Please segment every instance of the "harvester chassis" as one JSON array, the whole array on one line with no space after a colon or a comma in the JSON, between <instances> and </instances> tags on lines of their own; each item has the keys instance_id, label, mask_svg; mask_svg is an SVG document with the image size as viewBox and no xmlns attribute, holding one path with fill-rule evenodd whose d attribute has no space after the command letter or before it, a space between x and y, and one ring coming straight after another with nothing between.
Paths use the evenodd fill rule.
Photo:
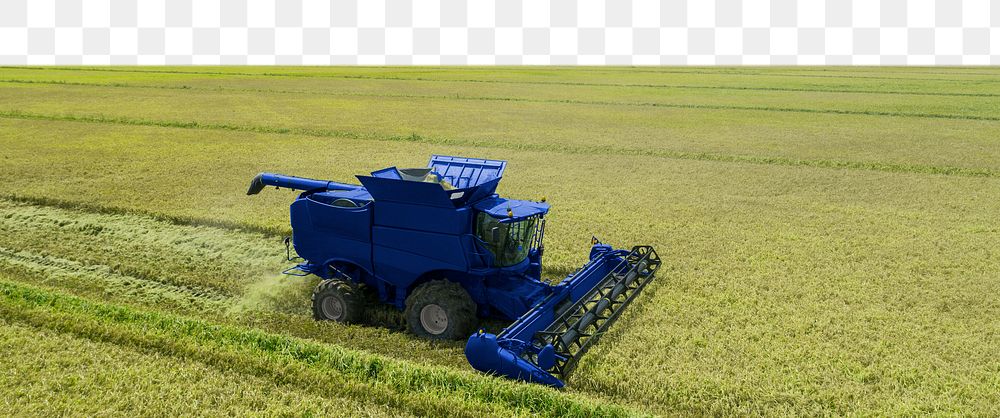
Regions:
<instances>
[{"instance_id":1,"label":"harvester chassis","mask_svg":"<svg viewBox=\"0 0 1000 418\"><path fill-rule=\"evenodd\" d=\"M380 300L401 310L411 331L418 336L440 339L469 337L464 351L472 367L484 372L561 388L571 369L654 277L661 261L651 246L637 246L629 250L616 249L593 238L589 262L559 282L551 285L541 279L544 232L549 203L504 198L494 193L506 166L506 161L434 155L426 168L402 169L391 167L357 177L362 185L263 173L254 178L246 194L255 195L268 186L302 191L291 205L290 214L293 236L285 242L288 261L303 260L284 272L295 276L314 275L323 279L313 293L313 314L317 319L356 323L363 316L364 304L360 285L374 289ZM498 336L474 329L477 316L513 320Z\"/></svg>"}]
</instances>

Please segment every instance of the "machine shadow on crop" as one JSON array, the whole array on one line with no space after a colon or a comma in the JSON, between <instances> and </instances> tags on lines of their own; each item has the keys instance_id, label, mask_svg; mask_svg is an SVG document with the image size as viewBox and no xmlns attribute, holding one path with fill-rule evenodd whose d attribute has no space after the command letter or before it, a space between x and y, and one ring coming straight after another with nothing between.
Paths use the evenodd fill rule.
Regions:
<instances>
[{"instance_id":1,"label":"machine shadow on crop","mask_svg":"<svg viewBox=\"0 0 1000 418\"><path fill-rule=\"evenodd\" d=\"M408 335L413 338L420 338L413 335L408 331L403 312L396 309L392 306L380 303L377 292L368 286L361 286L365 300L365 313L361 322L356 325L381 328ZM511 323L510 322L492 318L480 318L477 328L492 333L498 333ZM458 347L464 345L466 341L462 340L433 340L433 343ZM309 295L303 294L308 301Z\"/></svg>"},{"instance_id":2,"label":"machine shadow on crop","mask_svg":"<svg viewBox=\"0 0 1000 418\"><path fill-rule=\"evenodd\" d=\"M310 295L315 287L321 280L309 278L269 277L257 281L246 288L242 299L233 312L235 313L251 311L270 311L282 314L306 317L311 317ZM354 325L384 329L413 338L418 338L408 331L403 312L391 306L379 303L377 292L369 286L361 285L365 308L364 313ZM496 319L481 319L477 328L492 333L499 332L511 322ZM464 340L434 340L433 344L451 347L459 347L464 344Z\"/></svg>"}]
</instances>

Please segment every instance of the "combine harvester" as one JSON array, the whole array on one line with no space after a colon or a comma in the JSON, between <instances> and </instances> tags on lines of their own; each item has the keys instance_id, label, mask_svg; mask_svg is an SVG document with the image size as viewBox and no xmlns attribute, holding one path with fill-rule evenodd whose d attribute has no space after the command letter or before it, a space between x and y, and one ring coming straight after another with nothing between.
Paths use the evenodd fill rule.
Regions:
<instances>
[{"instance_id":1,"label":"combine harvester","mask_svg":"<svg viewBox=\"0 0 1000 418\"><path fill-rule=\"evenodd\" d=\"M575 363L652 279L661 262L651 246L637 246L629 250L617 250L593 238L589 262L554 286L540 280L547 203L502 198L495 194L507 162L434 155L426 168L399 169L392 167L357 176L362 186L266 173L255 176L246 194L255 195L267 186L302 190L289 209L295 251L305 261L285 271L286 275L316 275L324 280L314 289L312 300L315 319L352 323L362 320L364 305L360 284L375 289L380 300L402 310L411 332L419 336L436 339L468 338L464 354L474 369L515 379L561 387ZM515 321L498 335L475 331L479 317L492 317Z\"/></svg>"}]
</instances>

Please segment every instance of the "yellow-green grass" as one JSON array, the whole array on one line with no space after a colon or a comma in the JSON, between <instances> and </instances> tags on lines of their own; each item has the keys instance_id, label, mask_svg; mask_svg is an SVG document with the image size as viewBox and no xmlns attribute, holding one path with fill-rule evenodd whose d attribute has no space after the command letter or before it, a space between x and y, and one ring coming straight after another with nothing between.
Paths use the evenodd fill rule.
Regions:
<instances>
[{"instance_id":1,"label":"yellow-green grass","mask_svg":"<svg viewBox=\"0 0 1000 418\"><path fill-rule=\"evenodd\" d=\"M0 318L0 354L5 373L0 374L0 391L4 393L3 408L6 414L13 416L112 416L133 417L138 412L151 416L185 416L203 415L207 412L220 415L249 416L295 415L408 416L405 411L366 403L362 400L326 397L316 393L247 374L214 368L198 362L177 357L79 337L74 335L26 326Z\"/></svg>"},{"instance_id":2,"label":"yellow-green grass","mask_svg":"<svg viewBox=\"0 0 1000 418\"><path fill-rule=\"evenodd\" d=\"M1000 146L987 138L999 122L939 119L932 124L891 123L905 118L870 116L866 125L854 115L808 115L783 120L786 138L830 128L848 138L881 136L880 142L789 143L749 150L724 128L747 111L689 110L704 136L719 132L718 144L736 155L767 155L758 159L721 159L712 154L656 154L662 143L630 144L641 152L590 146L570 134L598 138L554 103L533 103L537 120L549 118L556 134L529 147L518 141L536 134L512 124L525 115L511 112L504 121L451 120L454 142L405 137L413 122L372 120L371 129L396 129L402 136L359 135L355 138L312 132L270 133L212 127L177 128L155 123L135 124L114 118L141 112L128 100L134 89L101 87L123 96L118 109L107 105L106 121L72 122L33 117L0 118L0 193L22 203L6 202L5 210L39 214L0 224L18 232L3 247L35 254L108 266L117 240L140 249L113 268L115 273L146 271L172 286L186 281L205 286L228 282L209 273L253 276L249 283L265 280L272 265L280 269L283 250L277 236L287 232L287 205L294 194L269 190L256 197L242 196L249 178L261 169L349 182L352 175L392 165L420 166L432 152L509 159L501 194L521 198L547 197L553 205L547 236L546 275L555 277L583 263L591 232L616 245L654 244L666 262L661 275L584 360L570 380L570 391L655 413L732 414L899 414L946 413L997 414L1000 373L995 359L1000 352L1000 306L993 297L1000 288L998 179L992 176ZM293 96L279 112L265 95L194 91L181 113L197 119L214 103L219 121L235 107L267 109L274 118L265 125L340 129ZM60 233L48 218L71 219L80 215L85 224L115 222L172 234L199 223L200 239L222 243L248 236L247 250L228 251L223 244L200 252L186 242L127 240L131 226L110 230L90 248L85 226L76 224ZM340 335L357 335L345 345L359 348L367 341L406 341L406 335L324 323L311 330L302 306L281 314L295 317L287 335L309 338L317 344L337 343ZM415 344L410 358L383 347L369 350L401 359L412 358L463 369L458 349ZM637 116L635 107L617 111L601 121L620 132L643 129L653 118ZM204 275L184 265L184 257L168 257L163 267L149 267L142 258L175 247L197 264L220 258ZM851 161L859 155L896 163L884 166L800 164L786 156L806 153L824 161ZM63 86L3 86L0 93L54 108L58 101L25 95L34 88L59 95ZM456 104L399 99L432 120L459 108ZM95 290L51 280L40 284L94 298ZM968 172L928 172L919 168L932 163L967 167ZM911 141L930 132L951 132L951 142ZM769 124L786 113L761 111L756 121ZM241 267L238 258L268 252L272 252ZM81 98L91 86L65 86ZM496 137L463 142L493 128ZM169 227L136 214L151 215L178 225ZM17 282L34 283L19 266ZM175 311L198 316L202 305ZM143 309L157 309L157 301L139 301ZM759 131L747 130L747 141L758 141ZM163 100L189 92L169 89ZM334 338L324 339L317 330L329 329ZM565 77L598 77L569 71ZM207 314L205 321L233 321ZM260 122L245 117L233 126ZM152 122L170 119L138 114ZM272 321L261 327L281 333ZM244 294L239 286L223 296ZM506 114L511 110L494 104L495 111ZM298 77L312 84L320 77ZM155 110L169 107L151 100Z\"/></svg>"},{"instance_id":3,"label":"yellow-green grass","mask_svg":"<svg viewBox=\"0 0 1000 418\"><path fill-rule=\"evenodd\" d=\"M397 360L243 327L215 324L200 320L87 300L3 280L8 276L3 274L0 278L0 311L8 321L75 335L79 337L197 361L224 371L235 371L290 385L325 396L382 405L416 414L476 416L480 414L565 416L626 415L629 411L613 405L601 405L583 398L536 385L522 385L498 378L457 371L450 368L427 366Z\"/></svg>"},{"instance_id":4,"label":"yellow-green grass","mask_svg":"<svg viewBox=\"0 0 1000 418\"><path fill-rule=\"evenodd\" d=\"M193 78L207 80L266 78L268 83L281 83L280 79L317 79L330 81L340 79L370 81L374 84L386 81L404 81L554 86L632 86L645 87L764 88L873 92L871 91L929 94L963 93L976 95L1000 93L996 78L1000 73L994 68L967 69L957 68L923 70L908 68L833 69L829 68L747 68L743 69L697 68L643 69L635 68L529 68L507 67L479 68L474 67L424 68L360 67L345 68L263 67L141 67L119 68L93 67L6 67L5 73L29 77L55 72L60 78L97 80L122 74L136 81L173 81Z\"/></svg>"},{"instance_id":5,"label":"yellow-green grass","mask_svg":"<svg viewBox=\"0 0 1000 418\"><path fill-rule=\"evenodd\" d=\"M543 190L554 205L548 237L551 266L564 271L582 263L591 231L616 244L649 243L658 246L669 267L583 363L571 382L573 389L652 406L652 411L785 412L896 410L949 404L939 386L961 386L972 396L955 398L952 405L984 407L993 401L988 357L995 354L995 335L977 332L995 327L996 306L969 306L966 300L996 291L997 265L983 262L998 237L991 220L998 212L997 203L981 197L997 193L997 180L846 170L824 170L618 156L575 156L510 151L502 155L512 161L501 191L524 198ZM250 162L262 157L254 149L237 145L245 135L226 132L207 141L176 137L190 132L182 129L112 127L112 131L90 131L105 140L64 138L65 153L80 158L92 151L119 153L120 163L94 157L84 158L102 165L80 163L61 166L67 173L28 170L31 162L8 166L30 176L3 187L6 192L67 202L100 203L112 207L160 213L179 218L212 219L277 231L285 228L288 193L271 191L254 197L243 197ZM272 147L269 158L284 172L337 178L394 163L417 166L431 151L471 155L475 149L352 140L302 156L293 149L308 146L310 138L261 135ZM37 242L35 251L101 254L120 240L126 248L143 248L127 239L130 229L157 229L148 222L109 233L92 251L75 247L71 237L29 228L14 241ZM905 359L917 370L936 361L940 349L961 353L949 361L951 367L900 386L872 379L853 370L863 363L876 370L890 370ZM165 180L161 183L129 180L135 166L147 168L144 175ZM277 239L271 239L271 262L277 267L283 252ZM96 219L66 228L83 236L88 223L127 223ZM378 340L365 328L361 339L344 341L358 346ZM890 345L871 359L865 343ZM267 251L267 240L258 236L259 243L245 257ZM233 265L240 252L223 253L221 265ZM212 256L191 260L212 270ZM139 252L128 263L141 266L146 254ZM116 129L134 138L114 142ZM852 400L860 392L871 391L879 396ZM105 173L90 178L72 170ZM423 357L437 348L428 347L413 354ZM460 361L459 349L442 349ZM920 329L947 320L945 327ZM889 328L897 334L892 340L884 339ZM368 160L349 158L366 151ZM56 151L61 148L52 143L42 149ZM56 219L73 219L79 215L63 214ZM76 179L69 187L58 178ZM953 313L935 312L941 304ZM61 237L50 245L43 237ZM166 278L175 269L166 263ZM331 325L335 342L339 326Z\"/></svg>"},{"instance_id":6,"label":"yellow-green grass","mask_svg":"<svg viewBox=\"0 0 1000 418\"><path fill-rule=\"evenodd\" d=\"M632 85L573 83L558 84L533 80L493 82L487 77L477 81L446 81L426 79L364 79L345 77L316 77L305 79L298 77L231 76L179 73L144 73L145 70L79 71L68 73L63 70L23 69L3 69L0 82L8 84L51 84L69 86L112 87L138 89L172 89L294 94L299 95L402 97L417 99L450 98L472 101L500 101L662 107L714 106L719 107L756 108L791 111L874 113L950 118L974 118L995 119L997 115L996 99L1000 94L984 92L980 89L934 92L878 89L864 90L843 89L841 84L827 82L796 88L770 78L751 78L742 84L729 86L684 84L684 79L663 78L669 84L644 84ZM927 102L928 95L936 97L932 104Z\"/></svg>"},{"instance_id":7,"label":"yellow-green grass","mask_svg":"<svg viewBox=\"0 0 1000 418\"><path fill-rule=\"evenodd\" d=\"M537 100L511 94L514 101L487 94L487 100L455 99L436 94L407 97L407 90L381 82L384 95L327 95L203 89L144 89L92 86L6 83L3 88L5 109L0 109L0 118L86 118L96 122L250 130L268 132L297 132L332 138L351 137L416 140L435 143L482 145L618 154L779 161L788 164L869 167L874 169L937 172L966 172L977 175L997 175L999 156L992 144L999 131L995 122L999 115L994 98L917 96L895 95L879 101L873 94L844 96L840 93L751 92L657 92L648 98L623 100L640 106L615 104L599 92L550 92L548 87L529 86L554 98ZM465 84L458 86L465 92L476 87ZM309 87L289 91L315 91ZM332 87L340 92L350 88Z\"/></svg>"},{"instance_id":8,"label":"yellow-green grass","mask_svg":"<svg viewBox=\"0 0 1000 418\"><path fill-rule=\"evenodd\" d=\"M309 302L310 291L316 280L288 277L277 274L289 264L280 255L280 240L258 234L201 226L179 225L134 215L95 213L0 200L0 271L6 271L27 283L118 303L192 315L216 321L245 325L420 362L456 366L465 365L458 343L436 343L412 338L400 332L391 309L369 311L374 316L365 326L346 327L312 320Z\"/></svg>"}]
</instances>

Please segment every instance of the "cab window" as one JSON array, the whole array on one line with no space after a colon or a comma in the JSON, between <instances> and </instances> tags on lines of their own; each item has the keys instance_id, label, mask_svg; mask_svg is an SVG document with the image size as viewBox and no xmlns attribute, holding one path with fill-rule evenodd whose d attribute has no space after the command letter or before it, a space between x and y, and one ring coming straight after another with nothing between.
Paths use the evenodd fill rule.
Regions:
<instances>
[{"instance_id":1,"label":"cab window","mask_svg":"<svg viewBox=\"0 0 1000 418\"><path fill-rule=\"evenodd\" d=\"M524 260L527 256L533 241L536 228L537 217L532 217L521 221L502 223L497 219L485 213L481 212L477 214L476 235L484 243L486 248L493 256L495 266L500 267L512 266Z\"/></svg>"}]
</instances>

